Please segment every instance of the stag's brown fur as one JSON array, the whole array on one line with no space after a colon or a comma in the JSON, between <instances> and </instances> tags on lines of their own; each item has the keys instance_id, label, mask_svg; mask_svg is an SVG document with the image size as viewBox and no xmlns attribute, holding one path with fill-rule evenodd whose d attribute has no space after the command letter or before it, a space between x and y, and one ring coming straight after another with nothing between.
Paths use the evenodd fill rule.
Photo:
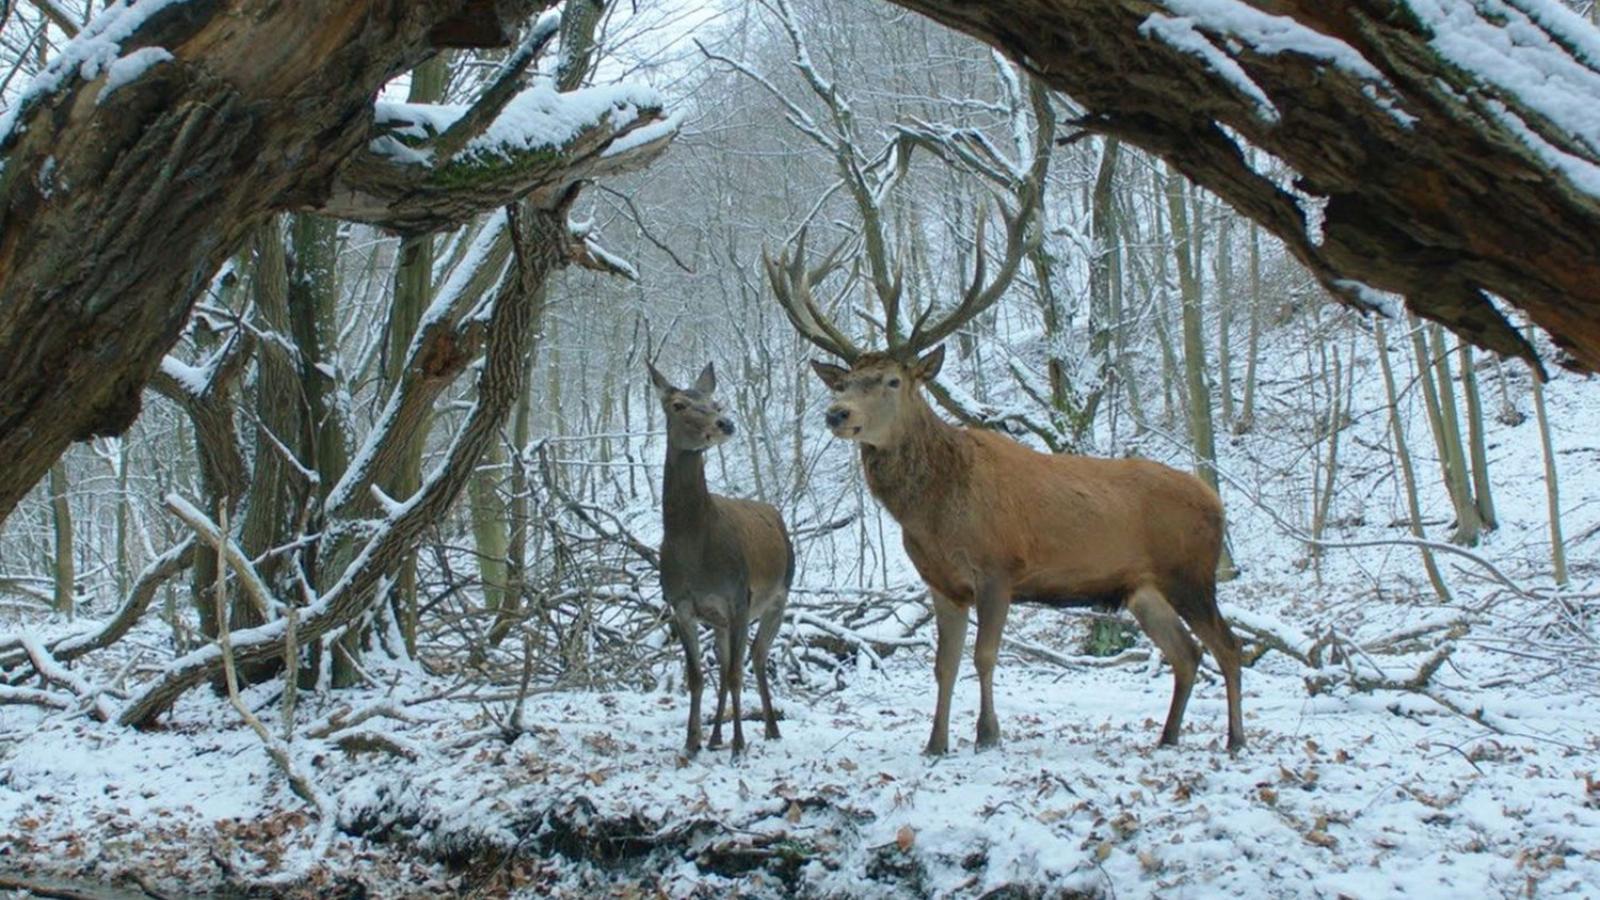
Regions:
<instances>
[{"instance_id":1,"label":"stag's brown fur","mask_svg":"<svg viewBox=\"0 0 1600 900\"><path fill-rule=\"evenodd\" d=\"M710 746L720 746L724 706L731 697L733 726L732 752L736 755L744 751L741 692L749 622L760 623L750 649L762 703L767 739L780 737L766 669L769 649L782 621L795 566L792 546L778 510L765 503L710 494L704 473L704 451L729 439L735 427L714 398L715 374L709 363L691 389L675 388L653 368L649 369L667 420L667 447L663 486L663 537L661 549L661 584L686 655L686 680L692 698L684 752L693 755L701 746L701 700L704 682L698 633L700 620L710 625L717 641L718 699Z\"/></svg>"},{"instance_id":2,"label":"stag's brown fur","mask_svg":"<svg viewBox=\"0 0 1600 900\"><path fill-rule=\"evenodd\" d=\"M979 627L975 657L982 697L978 745L994 744L1000 735L993 709L991 679L1007 609L1013 600L1061 606L1096 605L1129 609L1173 666L1176 685L1161 743L1175 743L1198 663L1198 649L1182 625L1187 624L1217 659L1228 687L1230 749L1244 743L1239 704L1239 647L1215 603L1215 573L1222 542L1222 508L1218 496L1199 479L1155 462L1041 454L995 432L953 427L936 416L923 397L918 384L937 372L943 349L909 366L883 354L863 354L849 370L817 363L818 372L836 395L828 420L837 435L859 442L869 489L901 525L906 551L933 593L940 635L936 673L940 690L928 752L947 750L948 706L970 609L976 609Z\"/></svg>"}]
</instances>

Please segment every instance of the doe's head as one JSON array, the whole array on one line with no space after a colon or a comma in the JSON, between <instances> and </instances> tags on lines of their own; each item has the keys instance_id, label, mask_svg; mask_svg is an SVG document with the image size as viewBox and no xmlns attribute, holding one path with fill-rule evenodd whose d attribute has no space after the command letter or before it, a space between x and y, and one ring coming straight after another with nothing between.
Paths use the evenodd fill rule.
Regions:
<instances>
[{"instance_id":1,"label":"doe's head","mask_svg":"<svg viewBox=\"0 0 1600 900\"><path fill-rule=\"evenodd\" d=\"M735 423L725 413L721 404L713 396L716 386L716 378L713 366L709 361L690 388L676 388L647 361L646 365L666 416L668 445L675 449L689 451L702 451L725 442L735 434Z\"/></svg>"},{"instance_id":2,"label":"doe's head","mask_svg":"<svg viewBox=\"0 0 1600 900\"><path fill-rule=\"evenodd\" d=\"M881 446L892 442L904 417L921 402L917 394L918 386L938 375L944 359L944 347L940 345L925 355L907 362L893 355L880 353L865 353L856 358L849 368L813 360L813 369L833 394L825 415L826 424L835 436L862 444Z\"/></svg>"}]
</instances>

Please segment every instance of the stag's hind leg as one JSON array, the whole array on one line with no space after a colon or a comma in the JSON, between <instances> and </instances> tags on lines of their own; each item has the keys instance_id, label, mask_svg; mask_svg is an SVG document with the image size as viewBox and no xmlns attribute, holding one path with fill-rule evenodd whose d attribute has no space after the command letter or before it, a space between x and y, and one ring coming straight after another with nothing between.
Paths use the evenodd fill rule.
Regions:
<instances>
[{"instance_id":1,"label":"stag's hind leg","mask_svg":"<svg viewBox=\"0 0 1600 900\"><path fill-rule=\"evenodd\" d=\"M1246 743L1242 723L1241 688L1241 662L1242 652L1237 638L1219 611L1213 609L1198 615L1188 625L1217 662L1224 678L1228 707L1228 749L1232 752L1242 749Z\"/></svg>"},{"instance_id":2,"label":"stag's hind leg","mask_svg":"<svg viewBox=\"0 0 1600 900\"><path fill-rule=\"evenodd\" d=\"M1199 650L1172 605L1154 586L1146 585L1135 591L1125 603L1142 629L1158 647L1173 670L1174 688L1168 715L1159 745L1176 745L1178 741L1184 712L1194 684L1199 660Z\"/></svg>"},{"instance_id":3,"label":"stag's hind leg","mask_svg":"<svg viewBox=\"0 0 1600 900\"><path fill-rule=\"evenodd\" d=\"M771 696L767 666L770 647L781 625L787 602L787 593L779 591L768 610L762 615L751 651L752 659L762 706L765 725L765 737L770 740L781 737Z\"/></svg>"}]
</instances>

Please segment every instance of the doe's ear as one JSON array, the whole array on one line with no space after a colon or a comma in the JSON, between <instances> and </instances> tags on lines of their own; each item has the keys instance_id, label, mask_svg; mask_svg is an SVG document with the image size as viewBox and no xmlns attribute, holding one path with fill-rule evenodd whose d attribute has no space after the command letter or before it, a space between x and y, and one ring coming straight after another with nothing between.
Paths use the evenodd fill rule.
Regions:
<instances>
[{"instance_id":1,"label":"doe's ear","mask_svg":"<svg viewBox=\"0 0 1600 900\"><path fill-rule=\"evenodd\" d=\"M708 362L697 378L694 384L694 390L707 395L714 393L716 386L716 379L713 364Z\"/></svg>"},{"instance_id":2,"label":"doe's ear","mask_svg":"<svg viewBox=\"0 0 1600 900\"><path fill-rule=\"evenodd\" d=\"M848 374L848 370L840 366L820 361L814 360L810 363L814 370L830 391L838 391L842 387L844 379Z\"/></svg>"},{"instance_id":3,"label":"doe's ear","mask_svg":"<svg viewBox=\"0 0 1600 900\"><path fill-rule=\"evenodd\" d=\"M653 385L660 394L664 395L674 390L674 388L668 380L657 371L653 364L647 360L646 365Z\"/></svg>"},{"instance_id":4,"label":"doe's ear","mask_svg":"<svg viewBox=\"0 0 1600 900\"><path fill-rule=\"evenodd\" d=\"M941 369L944 359L945 347L941 344L920 359L914 364L912 374L919 381L926 382L936 377Z\"/></svg>"}]
</instances>

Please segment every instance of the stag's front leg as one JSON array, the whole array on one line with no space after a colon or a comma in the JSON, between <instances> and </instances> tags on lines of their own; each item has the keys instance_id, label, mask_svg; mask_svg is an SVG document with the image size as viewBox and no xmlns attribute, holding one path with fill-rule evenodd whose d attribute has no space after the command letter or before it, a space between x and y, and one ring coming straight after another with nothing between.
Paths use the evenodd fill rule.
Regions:
<instances>
[{"instance_id":1,"label":"stag's front leg","mask_svg":"<svg viewBox=\"0 0 1600 900\"><path fill-rule=\"evenodd\" d=\"M978 628L975 646L974 659L980 685L980 711L977 726L977 749L983 749L995 746L1000 742L1000 730L994 706L992 679L998 656L998 651L1010 604L1010 591L1002 586L991 584L980 586L976 603Z\"/></svg>"},{"instance_id":2,"label":"stag's front leg","mask_svg":"<svg viewBox=\"0 0 1600 900\"><path fill-rule=\"evenodd\" d=\"M704 678L696 619L689 603L672 603L675 625L685 652L685 679L690 692L690 708L684 752L689 756L697 754L701 747L701 702L704 683Z\"/></svg>"},{"instance_id":3,"label":"stag's front leg","mask_svg":"<svg viewBox=\"0 0 1600 900\"><path fill-rule=\"evenodd\" d=\"M948 725L953 687L958 675L968 624L967 614L965 610L934 590L932 594L937 631L935 669L937 696L932 732L925 750L927 755L942 755L948 751Z\"/></svg>"}]
</instances>

